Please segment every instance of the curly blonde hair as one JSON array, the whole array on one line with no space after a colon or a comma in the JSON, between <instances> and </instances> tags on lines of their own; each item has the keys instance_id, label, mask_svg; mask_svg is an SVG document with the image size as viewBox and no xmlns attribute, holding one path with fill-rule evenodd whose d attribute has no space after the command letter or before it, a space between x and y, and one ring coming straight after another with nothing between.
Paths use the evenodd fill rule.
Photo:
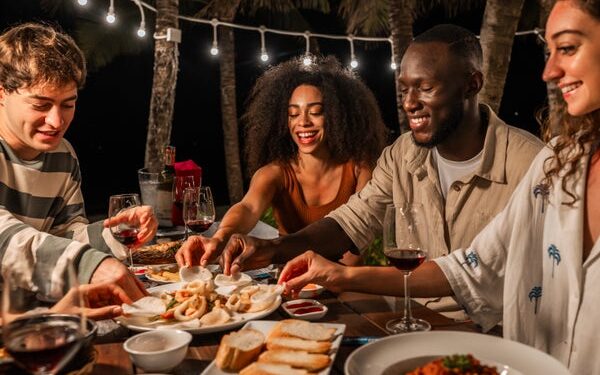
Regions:
<instances>
[{"instance_id":1,"label":"curly blonde hair","mask_svg":"<svg viewBox=\"0 0 600 375\"><path fill-rule=\"evenodd\" d=\"M579 160L586 155L593 155L600 144L600 109L582 116L572 116L567 113L566 102L559 95L558 103L552 110L552 115L561 119L558 130L550 126L549 116L544 122L542 130L544 142L552 141L553 155L544 161L544 172L545 176L542 182L550 188L553 187L554 177L561 176L561 188L572 200L561 204L572 205L581 198L575 195L568 187L570 181L577 178L576 174ZM586 13L600 21L600 0L573 0L574 4Z\"/></svg>"}]
</instances>

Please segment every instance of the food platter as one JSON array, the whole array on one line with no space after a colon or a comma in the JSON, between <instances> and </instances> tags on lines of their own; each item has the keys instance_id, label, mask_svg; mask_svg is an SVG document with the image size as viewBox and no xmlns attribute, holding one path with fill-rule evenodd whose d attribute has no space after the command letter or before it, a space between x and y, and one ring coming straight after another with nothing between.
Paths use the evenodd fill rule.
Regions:
<instances>
[{"instance_id":1,"label":"food platter","mask_svg":"<svg viewBox=\"0 0 600 375\"><path fill-rule=\"evenodd\" d=\"M165 284L178 283L182 281L179 275L180 268L176 262L172 264L150 265L145 267L143 275L149 280L154 282L158 284ZM205 267L214 274L221 272L221 267L217 264L210 264Z\"/></svg>"},{"instance_id":2,"label":"food platter","mask_svg":"<svg viewBox=\"0 0 600 375\"><path fill-rule=\"evenodd\" d=\"M178 241L172 241L143 246L133 251L132 256L134 265L147 265L170 264L176 263L175 258L175 254L184 242L180 240Z\"/></svg>"},{"instance_id":3,"label":"food platter","mask_svg":"<svg viewBox=\"0 0 600 375\"><path fill-rule=\"evenodd\" d=\"M335 357L340 346L343 335L346 327L345 324L319 323L320 324L327 328L336 328L335 338L332 343L330 354L331 364L323 370L317 373L319 375L325 375L329 374L335 360ZM267 336L273 327L278 323L277 321L261 320L256 320L245 323L243 329L251 328L260 331ZM226 372L218 368L214 360L210 364L200 375L231 375L231 372Z\"/></svg>"},{"instance_id":4,"label":"food platter","mask_svg":"<svg viewBox=\"0 0 600 375\"><path fill-rule=\"evenodd\" d=\"M351 354L346 361L344 369L345 374L350 375L368 374L373 375L386 375L394 373L404 373L433 360L440 357L456 354L471 354L480 360L482 364L496 367L501 374L506 375L543 374L566 375L570 373L559 361L547 354L524 344L494 336L467 332L445 331L430 331L390 336L370 343L358 349Z\"/></svg>"},{"instance_id":5,"label":"food platter","mask_svg":"<svg viewBox=\"0 0 600 375\"><path fill-rule=\"evenodd\" d=\"M140 332L167 328L180 329L193 334L201 334L224 331L240 327L247 323L248 321L263 318L269 315L279 307L282 301L281 296L277 296L275 300L269 307L264 310L256 312L238 313L232 313L232 320L226 323L217 325L195 327L191 327L183 323L148 322L148 319L144 319L137 317L129 317L123 316L116 318L118 322L129 329ZM147 290L152 295L158 296L163 292L172 292L183 288L186 283L181 282L161 285Z\"/></svg>"}]
</instances>

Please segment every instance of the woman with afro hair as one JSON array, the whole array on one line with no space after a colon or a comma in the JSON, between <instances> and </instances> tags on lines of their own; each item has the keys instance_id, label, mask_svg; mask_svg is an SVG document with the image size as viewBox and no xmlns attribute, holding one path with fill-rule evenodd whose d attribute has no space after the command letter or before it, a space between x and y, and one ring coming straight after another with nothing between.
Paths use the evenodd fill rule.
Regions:
<instances>
[{"instance_id":1,"label":"woman with afro hair","mask_svg":"<svg viewBox=\"0 0 600 375\"><path fill-rule=\"evenodd\" d=\"M343 67L335 57L312 57L312 64L304 65L301 57L292 59L271 68L258 79L249 96L246 113L242 118L245 128L245 152L249 172L253 175L248 191L240 202L232 206L224 216L217 231L211 238L191 236L176 256L180 265L206 264L221 253L230 236L235 233L247 233L254 227L265 210L272 206L280 234L292 233L319 219L348 200L350 196L361 189L371 177L371 171L385 144L386 132L375 97L368 87L351 71ZM357 263L357 257L346 252L343 263Z\"/></svg>"}]
</instances>

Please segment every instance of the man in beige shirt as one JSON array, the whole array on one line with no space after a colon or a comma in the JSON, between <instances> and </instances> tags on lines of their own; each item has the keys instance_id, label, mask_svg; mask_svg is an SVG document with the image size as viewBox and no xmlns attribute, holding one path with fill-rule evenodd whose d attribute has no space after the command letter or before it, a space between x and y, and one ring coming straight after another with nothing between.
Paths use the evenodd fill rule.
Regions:
<instances>
[{"instance_id":1,"label":"man in beige shirt","mask_svg":"<svg viewBox=\"0 0 600 375\"><path fill-rule=\"evenodd\" d=\"M488 106L478 102L477 96L483 85L481 45L475 36L467 30L453 25L439 25L416 37L407 50L402 60L398 84L403 94L403 104L412 132L403 135L383 151L369 183L345 204L321 220L296 233L269 242L239 235L233 236L222 254L225 272L236 272L244 261L244 269L256 266L262 261L286 261L310 248L331 259L336 259L347 248L363 249L382 233L382 223L386 206L393 203L418 202L423 204L430 231L429 257L434 258L447 254L453 249L468 246L479 231L502 209L543 144L539 139L524 131L507 125L498 118ZM202 261L206 261L215 254L202 255Z\"/></svg>"}]
</instances>

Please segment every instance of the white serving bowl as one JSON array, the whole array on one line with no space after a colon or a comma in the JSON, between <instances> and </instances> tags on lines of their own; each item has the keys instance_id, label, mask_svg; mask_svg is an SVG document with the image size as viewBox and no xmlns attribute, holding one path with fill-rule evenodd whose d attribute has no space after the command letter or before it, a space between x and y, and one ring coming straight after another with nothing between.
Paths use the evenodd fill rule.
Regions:
<instances>
[{"instance_id":1,"label":"white serving bowl","mask_svg":"<svg viewBox=\"0 0 600 375\"><path fill-rule=\"evenodd\" d=\"M165 329L161 329L138 334L125 341L124 346L134 364L148 372L165 372L174 368L185 358L189 344L193 336L189 333L181 330Z\"/></svg>"}]
</instances>

